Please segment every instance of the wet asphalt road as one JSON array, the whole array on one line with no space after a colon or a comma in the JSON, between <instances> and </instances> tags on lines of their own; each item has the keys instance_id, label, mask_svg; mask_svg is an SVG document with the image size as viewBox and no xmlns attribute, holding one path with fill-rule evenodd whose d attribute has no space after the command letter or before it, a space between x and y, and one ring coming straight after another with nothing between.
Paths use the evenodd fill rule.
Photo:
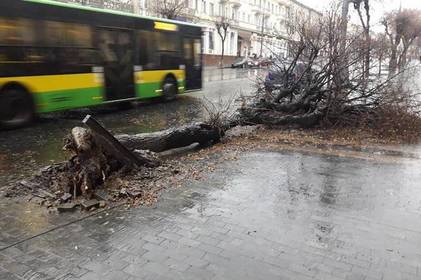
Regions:
<instances>
[{"instance_id":1,"label":"wet asphalt road","mask_svg":"<svg viewBox=\"0 0 421 280\"><path fill-rule=\"evenodd\" d=\"M217 102L221 99L226 100L241 93L245 94L252 90L256 75L263 73L259 70L207 69L204 73L204 90L199 92L192 92L179 97L176 101L169 103L148 102L136 104L133 109L125 110L118 110L104 107L42 115L38 121L30 127L12 131L0 131L0 186L24 177L38 169L51 163L65 160L65 155L61 150L63 143L63 137L69 133L72 127L79 125L86 114L91 114L101 122L114 133L135 133L150 132L169 128L178 125L201 119L203 115L203 109L200 105L203 99L213 102Z\"/></svg>"},{"instance_id":2,"label":"wet asphalt road","mask_svg":"<svg viewBox=\"0 0 421 280\"><path fill-rule=\"evenodd\" d=\"M60 226L76 219L75 214L47 215L38 208L20 203L12 207L6 201L0 201L1 220L0 245L0 279L80 279L84 280L97 279L129 280L138 279L197 279L229 280L233 279L320 280L421 280L421 214L420 161L399 156L394 160L386 160L379 155L367 160L351 157L323 156L315 154L271 150L273 151L246 152L233 162L225 162L201 180L189 182L185 186L167 191L155 206L127 210L122 207L103 212L83 220ZM31 238L6 250L1 247L26 238ZM36 235L49 229L53 231Z\"/></svg>"}]
</instances>

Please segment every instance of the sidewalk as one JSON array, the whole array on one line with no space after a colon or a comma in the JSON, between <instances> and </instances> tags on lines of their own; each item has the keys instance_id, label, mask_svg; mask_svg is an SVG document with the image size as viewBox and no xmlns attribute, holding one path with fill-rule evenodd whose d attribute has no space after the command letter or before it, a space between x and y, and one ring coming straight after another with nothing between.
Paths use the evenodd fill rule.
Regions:
<instances>
[{"instance_id":1,"label":"sidewalk","mask_svg":"<svg viewBox=\"0 0 421 280\"><path fill-rule=\"evenodd\" d=\"M294 280L305 279L368 279L421 279L421 250L421 214L420 161L400 157L394 162L377 159L370 160L289 152L268 152L246 152L238 160L224 163L202 180L191 182L187 185L167 192L156 206L127 210L123 207L99 214L42 235L0 252L0 279L222 279L290 279ZM19 221L38 221L32 227L49 225L49 217L26 216L24 211ZM10 223L10 219L1 223L2 228L22 226L18 223ZM0 233L0 240L5 241L5 236Z\"/></svg>"}]
</instances>

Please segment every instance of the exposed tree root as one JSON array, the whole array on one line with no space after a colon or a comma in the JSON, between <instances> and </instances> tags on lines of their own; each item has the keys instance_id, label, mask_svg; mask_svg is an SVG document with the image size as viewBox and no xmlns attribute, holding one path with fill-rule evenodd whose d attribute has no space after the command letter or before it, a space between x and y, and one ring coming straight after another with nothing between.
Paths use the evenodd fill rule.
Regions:
<instances>
[{"instance_id":1,"label":"exposed tree root","mask_svg":"<svg viewBox=\"0 0 421 280\"><path fill-rule=\"evenodd\" d=\"M157 153L198 143L203 146L218 142L224 134L219 128L202 123L196 123L159 132L133 135L120 135L117 142L113 144L109 137L95 133L91 130L76 126L65 139L64 150L69 153L71 157L68 161L43 168L38 175L29 180L18 183L16 187L30 192L37 197L56 202L67 202L72 199L82 198L87 201L97 196L97 191L105 187L108 178L120 177L130 171L145 167L152 168L159 166L160 162ZM124 144L124 149L134 157L137 164L128 164L128 161L115 151L123 149L116 146ZM140 189L129 194L142 193Z\"/></svg>"}]
</instances>

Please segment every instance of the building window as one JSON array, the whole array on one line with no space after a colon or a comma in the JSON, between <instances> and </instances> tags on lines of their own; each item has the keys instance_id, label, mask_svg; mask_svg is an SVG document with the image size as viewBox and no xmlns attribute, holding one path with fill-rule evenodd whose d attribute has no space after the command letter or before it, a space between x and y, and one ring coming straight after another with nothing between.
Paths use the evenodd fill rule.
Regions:
<instances>
[{"instance_id":1,"label":"building window","mask_svg":"<svg viewBox=\"0 0 421 280\"><path fill-rule=\"evenodd\" d=\"M213 31L209 31L208 40L209 38L209 50L214 50L214 35Z\"/></svg>"},{"instance_id":2,"label":"building window","mask_svg":"<svg viewBox=\"0 0 421 280\"><path fill-rule=\"evenodd\" d=\"M214 10L214 4L212 3L210 3L210 6L209 11L211 16L214 16L215 11Z\"/></svg>"},{"instance_id":3,"label":"building window","mask_svg":"<svg viewBox=\"0 0 421 280\"><path fill-rule=\"evenodd\" d=\"M234 54L234 50L235 52L234 47L235 46L234 42L235 44L234 40L235 36L234 32L231 32L230 39L230 44L231 54Z\"/></svg>"},{"instance_id":4,"label":"building window","mask_svg":"<svg viewBox=\"0 0 421 280\"><path fill-rule=\"evenodd\" d=\"M202 11L205 15L206 13L206 8L207 4L206 6L206 1L204 1L202 0Z\"/></svg>"}]
</instances>

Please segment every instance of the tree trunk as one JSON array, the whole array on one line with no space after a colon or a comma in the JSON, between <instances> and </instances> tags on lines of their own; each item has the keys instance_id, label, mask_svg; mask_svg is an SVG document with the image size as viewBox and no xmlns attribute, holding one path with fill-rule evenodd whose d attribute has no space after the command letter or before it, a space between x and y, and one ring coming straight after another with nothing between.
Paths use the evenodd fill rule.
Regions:
<instances>
[{"instance_id":1,"label":"tree trunk","mask_svg":"<svg viewBox=\"0 0 421 280\"><path fill-rule=\"evenodd\" d=\"M405 43L401 54L399 57L398 64L397 62L398 70L400 71L406 66L407 62L407 53L409 48L410 47L406 44Z\"/></svg>"},{"instance_id":2,"label":"tree trunk","mask_svg":"<svg viewBox=\"0 0 421 280\"><path fill-rule=\"evenodd\" d=\"M368 28L365 33L366 49L365 56L364 75L366 79L367 84L368 82L368 81L370 73L370 62L371 44L371 38L369 33L370 31Z\"/></svg>"},{"instance_id":3,"label":"tree trunk","mask_svg":"<svg viewBox=\"0 0 421 280\"><path fill-rule=\"evenodd\" d=\"M64 149L73 153L74 155L70 161L68 166L71 174L70 178L71 178L70 182L67 182L69 191L73 196L82 195L89 198L96 186L103 183L103 177L109 172L110 167L107 163L107 157L103 152L101 148L95 140L92 134L89 130L80 127L76 127L71 130L71 135Z\"/></svg>"},{"instance_id":4,"label":"tree trunk","mask_svg":"<svg viewBox=\"0 0 421 280\"><path fill-rule=\"evenodd\" d=\"M222 47L221 51L220 66L222 68L224 68L224 62L225 46L225 40L222 40Z\"/></svg>"},{"instance_id":5,"label":"tree trunk","mask_svg":"<svg viewBox=\"0 0 421 280\"><path fill-rule=\"evenodd\" d=\"M342 21L341 26L341 36L342 38L346 38L347 32L348 23L349 5L349 0L343 0L341 17Z\"/></svg>"},{"instance_id":6,"label":"tree trunk","mask_svg":"<svg viewBox=\"0 0 421 280\"><path fill-rule=\"evenodd\" d=\"M341 59L344 61L343 65L348 65L348 56L346 53L347 35L348 23L349 5L349 1L351 0L343 0L342 9L341 19L342 19L340 27L341 37L340 44L339 48L340 48ZM343 81L348 81L349 79L349 68L347 67L343 67L345 68L341 71L341 75L340 79Z\"/></svg>"},{"instance_id":7,"label":"tree trunk","mask_svg":"<svg viewBox=\"0 0 421 280\"><path fill-rule=\"evenodd\" d=\"M193 124L179 127L158 132L133 135L120 135L116 137L123 145L132 150L138 149L145 150L149 150L157 153L172 149L189 146L194 143L198 143L202 145L218 142L223 135L223 131L219 128L202 123L195 123Z\"/></svg>"},{"instance_id":8,"label":"tree trunk","mask_svg":"<svg viewBox=\"0 0 421 280\"><path fill-rule=\"evenodd\" d=\"M128 165L126 161L122 160L107 152L109 149L103 145L104 141L100 136L88 129L76 127L71 130L71 135L66 139L66 143L63 149L73 153L72 157L67 163L64 169L60 165L58 170L50 170L53 177L60 173L63 180L58 184L63 184L61 188L75 197L82 195L89 199L97 187L103 184L106 179L111 174L123 168L133 169L135 165ZM139 158L139 162L143 163L150 166L157 165L157 159L148 154L136 153L135 157Z\"/></svg>"},{"instance_id":9,"label":"tree trunk","mask_svg":"<svg viewBox=\"0 0 421 280\"><path fill-rule=\"evenodd\" d=\"M370 11L369 0L365 1L364 7L366 15L366 25L365 36L366 45L365 64L365 74L367 81L366 81L368 84L368 80L370 75L370 67L371 47L371 40L370 31L371 27L370 22Z\"/></svg>"},{"instance_id":10,"label":"tree trunk","mask_svg":"<svg viewBox=\"0 0 421 280\"><path fill-rule=\"evenodd\" d=\"M391 52L389 63L389 77L393 76L396 72L397 68L397 51L396 47L392 47Z\"/></svg>"}]
</instances>

